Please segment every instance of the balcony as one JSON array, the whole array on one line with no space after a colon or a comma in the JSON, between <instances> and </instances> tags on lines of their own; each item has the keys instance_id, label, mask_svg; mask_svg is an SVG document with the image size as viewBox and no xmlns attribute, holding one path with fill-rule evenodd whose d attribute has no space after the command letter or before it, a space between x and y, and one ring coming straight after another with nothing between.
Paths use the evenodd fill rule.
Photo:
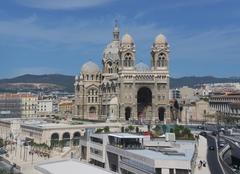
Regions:
<instances>
[{"instance_id":1,"label":"balcony","mask_svg":"<svg viewBox=\"0 0 240 174\"><path fill-rule=\"evenodd\" d=\"M143 138L145 137L138 135L124 133L120 133L118 134L111 134L108 136L109 140L109 145L123 149L144 149L143 142Z\"/></svg>"}]
</instances>

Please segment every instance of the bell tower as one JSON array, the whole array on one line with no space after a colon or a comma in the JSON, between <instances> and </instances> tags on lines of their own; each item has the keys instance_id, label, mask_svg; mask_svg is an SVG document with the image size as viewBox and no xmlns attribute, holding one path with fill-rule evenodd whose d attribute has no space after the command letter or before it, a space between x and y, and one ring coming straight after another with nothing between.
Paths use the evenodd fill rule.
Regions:
<instances>
[{"instance_id":1,"label":"bell tower","mask_svg":"<svg viewBox=\"0 0 240 174\"><path fill-rule=\"evenodd\" d=\"M133 70L135 66L135 54L136 50L135 49L135 45L132 37L127 33L122 37L122 39L120 45L119 53L120 59L120 70Z\"/></svg>"},{"instance_id":2,"label":"bell tower","mask_svg":"<svg viewBox=\"0 0 240 174\"><path fill-rule=\"evenodd\" d=\"M163 34L159 34L155 39L154 43L153 44L151 53L152 57L152 69L155 70L164 70L162 69L168 70L168 66L169 56L168 58L169 52L169 44L167 42L166 38Z\"/></svg>"}]
</instances>

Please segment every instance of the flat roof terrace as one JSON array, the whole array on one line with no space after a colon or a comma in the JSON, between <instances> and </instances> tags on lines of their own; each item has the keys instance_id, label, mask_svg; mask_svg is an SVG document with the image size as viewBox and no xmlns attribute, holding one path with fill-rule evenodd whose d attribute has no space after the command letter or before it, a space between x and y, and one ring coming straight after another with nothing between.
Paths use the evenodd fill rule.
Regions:
<instances>
[{"instance_id":1,"label":"flat roof terrace","mask_svg":"<svg viewBox=\"0 0 240 174\"><path fill-rule=\"evenodd\" d=\"M49 162L51 163L43 164L39 165L35 167L38 170L44 174L50 174L48 173L55 174L64 174L68 173L75 174L83 173L92 174L110 174L112 173L104 170L104 169L88 164L79 161L73 160L67 160L68 161Z\"/></svg>"},{"instance_id":2,"label":"flat roof terrace","mask_svg":"<svg viewBox=\"0 0 240 174\"><path fill-rule=\"evenodd\" d=\"M121 127L121 123L95 123L83 122L83 124L76 125L72 125L67 123L58 123L40 122L29 122L21 124L22 126L30 128L37 128L42 130L57 129L71 129L88 128L101 128L106 126L113 127Z\"/></svg>"}]
</instances>

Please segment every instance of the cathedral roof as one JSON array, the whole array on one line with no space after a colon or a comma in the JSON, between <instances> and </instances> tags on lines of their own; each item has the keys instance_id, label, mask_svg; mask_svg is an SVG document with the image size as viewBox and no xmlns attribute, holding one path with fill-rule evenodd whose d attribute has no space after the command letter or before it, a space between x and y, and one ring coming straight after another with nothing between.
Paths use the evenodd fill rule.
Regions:
<instances>
[{"instance_id":1,"label":"cathedral roof","mask_svg":"<svg viewBox=\"0 0 240 174\"><path fill-rule=\"evenodd\" d=\"M91 61L89 61L83 65L81 69L81 73L86 74L95 74L99 72L100 72L99 66L95 63Z\"/></svg>"},{"instance_id":2,"label":"cathedral roof","mask_svg":"<svg viewBox=\"0 0 240 174\"><path fill-rule=\"evenodd\" d=\"M118 56L119 48L119 41L112 41L112 42L108 44L104 51L104 58L105 60L108 59L116 60L119 59L119 54Z\"/></svg>"},{"instance_id":3,"label":"cathedral roof","mask_svg":"<svg viewBox=\"0 0 240 174\"><path fill-rule=\"evenodd\" d=\"M141 62L137 64L136 63L135 67L137 71L148 71L149 70L149 66L145 64L142 62Z\"/></svg>"},{"instance_id":4,"label":"cathedral roof","mask_svg":"<svg viewBox=\"0 0 240 174\"><path fill-rule=\"evenodd\" d=\"M167 43L166 37L162 34L160 34L155 38L155 42L154 43L156 44L160 44Z\"/></svg>"},{"instance_id":5,"label":"cathedral roof","mask_svg":"<svg viewBox=\"0 0 240 174\"><path fill-rule=\"evenodd\" d=\"M122 38L122 43L129 44L130 44L134 43L133 39L127 32Z\"/></svg>"}]
</instances>

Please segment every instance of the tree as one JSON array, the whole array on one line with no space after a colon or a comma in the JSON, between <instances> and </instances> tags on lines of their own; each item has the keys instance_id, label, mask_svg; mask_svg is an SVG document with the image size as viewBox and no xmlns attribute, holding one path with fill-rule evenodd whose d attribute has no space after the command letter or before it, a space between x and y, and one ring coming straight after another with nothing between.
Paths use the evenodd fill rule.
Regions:
<instances>
[{"instance_id":1,"label":"tree","mask_svg":"<svg viewBox=\"0 0 240 174\"><path fill-rule=\"evenodd\" d=\"M104 130L104 133L109 133L110 131L110 130L109 126L105 126L103 130Z\"/></svg>"},{"instance_id":2,"label":"tree","mask_svg":"<svg viewBox=\"0 0 240 174\"><path fill-rule=\"evenodd\" d=\"M167 126L165 124L163 125L162 126L163 133L166 133L167 129Z\"/></svg>"},{"instance_id":3,"label":"tree","mask_svg":"<svg viewBox=\"0 0 240 174\"><path fill-rule=\"evenodd\" d=\"M121 127L121 132L124 133L124 127Z\"/></svg>"},{"instance_id":4,"label":"tree","mask_svg":"<svg viewBox=\"0 0 240 174\"><path fill-rule=\"evenodd\" d=\"M125 132L129 132L129 128L127 126L125 129Z\"/></svg>"},{"instance_id":5,"label":"tree","mask_svg":"<svg viewBox=\"0 0 240 174\"><path fill-rule=\"evenodd\" d=\"M8 172L8 171L4 169L0 169L0 174L10 174L10 172Z\"/></svg>"},{"instance_id":6,"label":"tree","mask_svg":"<svg viewBox=\"0 0 240 174\"><path fill-rule=\"evenodd\" d=\"M137 126L135 130L136 130L136 133L139 133L139 127Z\"/></svg>"},{"instance_id":7,"label":"tree","mask_svg":"<svg viewBox=\"0 0 240 174\"><path fill-rule=\"evenodd\" d=\"M155 125L157 126L153 129L156 136L158 136L162 134L162 129L160 125Z\"/></svg>"},{"instance_id":8,"label":"tree","mask_svg":"<svg viewBox=\"0 0 240 174\"><path fill-rule=\"evenodd\" d=\"M134 129L134 126L130 125L129 124L128 128L131 133Z\"/></svg>"},{"instance_id":9,"label":"tree","mask_svg":"<svg viewBox=\"0 0 240 174\"><path fill-rule=\"evenodd\" d=\"M98 128L95 132L96 133L102 133L103 131L103 129L102 128Z\"/></svg>"}]
</instances>

